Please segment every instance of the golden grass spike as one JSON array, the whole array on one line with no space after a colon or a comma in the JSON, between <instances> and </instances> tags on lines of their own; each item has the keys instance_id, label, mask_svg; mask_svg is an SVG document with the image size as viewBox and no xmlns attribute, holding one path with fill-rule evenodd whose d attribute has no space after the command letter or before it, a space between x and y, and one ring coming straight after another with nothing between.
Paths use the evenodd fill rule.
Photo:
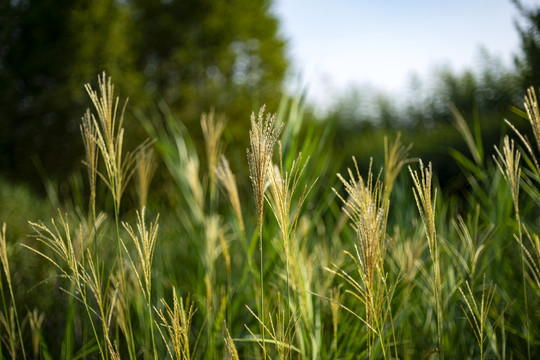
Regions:
<instances>
[{"instance_id":1,"label":"golden grass spike","mask_svg":"<svg viewBox=\"0 0 540 360\"><path fill-rule=\"evenodd\" d=\"M222 156L221 159L215 169L215 171L218 181L226 192L227 196L232 207L240 227L242 234L245 230L241 208L236 180L235 176L232 172L230 168L229 163L225 157L226 156Z\"/></svg>"},{"instance_id":2,"label":"golden grass spike","mask_svg":"<svg viewBox=\"0 0 540 360\"><path fill-rule=\"evenodd\" d=\"M228 355L228 359L231 360L239 360L239 356L236 347L227 327L225 325L225 335L224 340L226 347Z\"/></svg>"},{"instance_id":3,"label":"golden grass spike","mask_svg":"<svg viewBox=\"0 0 540 360\"><path fill-rule=\"evenodd\" d=\"M106 338L107 344L107 345L111 359L114 360L121 360L121 356L120 356L116 342L113 345L111 342L109 338L108 337Z\"/></svg>"},{"instance_id":4,"label":"golden grass spike","mask_svg":"<svg viewBox=\"0 0 540 360\"><path fill-rule=\"evenodd\" d=\"M435 214L437 194L437 190L432 191L432 180L433 174L431 161L428 168L424 168L423 162L420 159L420 177L417 171L413 171L409 166L409 170L414 184L413 191L418 210L422 220L430 254L433 264L433 277L434 275L433 289L436 309L437 321L438 348L443 348L442 325L442 309L441 288L440 267L437 235L435 221ZM443 357L442 351L439 357Z\"/></svg>"},{"instance_id":5,"label":"golden grass spike","mask_svg":"<svg viewBox=\"0 0 540 360\"><path fill-rule=\"evenodd\" d=\"M497 155L493 157L500 171L507 183L510 189L516 214L519 214L519 192L521 172L520 161L521 152L515 151L514 141L509 139L509 137L505 135L502 151L495 147Z\"/></svg>"},{"instance_id":6,"label":"golden grass spike","mask_svg":"<svg viewBox=\"0 0 540 360\"><path fill-rule=\"evenodd\" d=\"M422 160L420 160L420 172L421 176L418 175L417 171L413 171L409 166L409 171L413 180L414 186L413 191L416 202L426 233L430 253L433 261L437 250L437 236L435 222L435 211L437 195L437 190L435 189L432 196L432 178L433 174L431 161L429 164L428 168L424 168Z\"/></svg>"},{"instance_id":7,"label":"golden grass spike","mask_svg":"<svg viewBox=\"0 0 540 360\"><path fill-rule=\"evenodd\" d=\"M136 176L135 178L137 186L137 192L139 199L139 206L141 210L147 206L147 202L150 185L158 165L156 158L154 154L153 149L149 148L144 148L136 154Z\"/></svg>"},{"instance_id":8,"label":"golden grass spike","mask_svg":"<svg viewBox=\"0 0 540 360\"><path fill-rule=\"evenodd\" d=\"M11 286L11 278L9 265L7 251L6 227L6 223L3 223L0 233L0 260L9 286Z\"/></svg>"},{"instance_id":9,"label":"golden grass spike","mask_svg":"<svg viewBox=\"0 0 540 360\"><path fill-rule=\"evenodd\" d=\"M82 123L80 127L84 145L86 157L85 164L87 168L90 188L90 210L93 217L95 217L96 187L98 168L98 155L99 155L96 135L97 135L94 121L89 109L87 109L82 119Z\"/></svg>"},{"instance_id":10,"label":"golden grass spike","mask_svg":"<svg viewBox=\"0 0 540 360\"><path fill-rule=\"evenodd\" d=\"M200 121L204 139L208 169L211 184L215 184L215 177L214 170L221 155L222 149L222 144L220 140L226 124L226 119L222 116L216 116L213 108L209 113L203 113Z\"/></svg>"},{"instance_id":11,"label":"golden grass spike","mask_svg":"<svg viewBox=\"0 0 540 360\"><path fill-rule=\"evenodd\" d=\"M151 275L152 265L159 226L159 214L157 215L155 220L147 228L146 219L146 208L143 207L140 213L137 210L137 232L127 223L123 222L122 224L127 231L134 244L137 251L138 259L140 265L142 269L143 278L144 282L147 299L149 299L151 294Z\"/></svg>"}]
</instances>

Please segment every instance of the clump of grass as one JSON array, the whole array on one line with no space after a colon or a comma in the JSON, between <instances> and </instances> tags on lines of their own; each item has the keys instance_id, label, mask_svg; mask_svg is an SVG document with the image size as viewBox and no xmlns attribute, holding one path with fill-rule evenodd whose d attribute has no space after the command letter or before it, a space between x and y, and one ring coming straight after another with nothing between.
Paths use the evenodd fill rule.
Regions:
<instances>
[{"instance_id":1,"label":"clump of grass","mask_svg":"<svg viewBox=\"0 0 540 360\"><path fill-rule=\"evenodd\" d=\"M74 287L75 293L66 290L69 294L82 302L87 313L102 359L107 359L107 354L104 345L109 336L108 330L112 313L112 309L109 292L103 293L103 284L102 279L89 250L85 258L86 249L84 241L85 239L81 236L77 245L72 236L72 231L67 217L59 211L59 227L53 218L49 227L41 223L29 222L36 234L35 238L55 255L50 256L35 248L27 245L23 246L43 257L58 269L61 273ZM94 310L89 302L88 289L92 293L96 301L102 327L102 337L100 337L94 323ZM101 222L96 222L95 229L99 226ZM89 270L85 269L85 260Z\"/></svg>"},{"instance_id":2,"label":"clump of grass","mask_svg":"<svg viewBox=\"0 0 540 360\"><path fill-rule=\"evenodd\" d=\"M468 309L467 312L462 305L462 309L471 327L480 350L480 356L481 360L485 360L486 352L485 343L487 339L493 336L496 328L506 309L502 311L502 312L496 321L492 324L489 323L488 318L496 291L497 286L490 282L486 287L486 276L484 275L482 286L481 299L479 304L473 293L468 281L466 281L466 292L464 292L460 286L459 290Z\"/></svg>"},{"instance_id":3,"label":"clump of grass","mask_svg":"<svg viewBox=\"0 0 540 360\"><path fill-rule=\"evenodd\" d=\"M517 240L519 244L522 273L523 294L525 309L525 321L528 358L530 358L530 341L529 318L527 293L525 264L526 260L525 258L522 229L522 224L519 205L519 196L521 172L520 160L521 156L520 152L515 150L514 141L505 136L503 143L502 151L495 147L497 157L493 156L499 170L503 176L510 190L511 195L514 207L515 215L518 227Z\"/></svg>"},{"instance_id":4,"label":"clump of grass","mask_svg":"<svg viewBox=\"0 0 540 360\"><path fill-rule=\"evenodd\" d=\"M431 162L427 168L423 168L425 167L420 159L420 177L417 171L413 171L409 166L409 171L413 180L414 185L413 190L417 206L422 220L430 254L433 265L433 281L432 285L434 294L434 300L436 308L437 320L437 328L438 348L439 357L443 359L443 354L441 350L443 348L442 310L440 268L437 232L435 224L435 212L437 196L437 190L432 191L432 178L433 174Z\"/></svg>"},{"instance_id":5,"label":"clump of grass","mask_svg":"<svg viewBox=\"0 0 540 360\"><path fill-rule=\"evenodd\" d=\"M137 210L137 232L128 224L124 222L123 224L134 244L137 252L137 263L141 266L141 271L137 270L137 265L134 260L130 257L137 279L145 298L148 311L152 345L154 358L157 359L157 352L154 334L151 300L152 270L152 265L159 226L158 222L159 218L159 213L154 222L147 227L145 219L147 208L143 207L140 214ZM127 254L130 253L124 243L122 243Z\"/></svg>"},{"instance_id":6,"label":"clump of grass","mask_svg":"<svg viewBox=\"0 0 540 360\"><path fill-rule=\"evenodd\" d=\"M344 185L348 195L347 201L335 190L336 194L344 204L343 210L352 221L358 242L355 246L355 255L346 252L355 263L360 279L360 283L347 273L341 272L336 273L349 283L354 289L353 295L361 301L365 308L368 350L368 358L374 357L373 348L377 337L379 338L383 357L386 358L383 332L386 324L387 316L392 317L389 305L394 288L387 283L387 275L384 270L384 260L387 246L386 233L386 228L388 216L388 202L382 203L383 185L380 180L380 173L375 180L370 165L366 181L361 175L355 158L353 157L356 175L348 168L349 180L345 180L339 173L338 177Z\"/></svg>"},{"instance_id":7,"label":"clump of grass","mask_svg":"<svg viewBox=\"0 0 540 360\"><path fill-rule=\"evenodd\" d=\"M277 301L278 304L275 313L275 321L271 313L269 316L269 320L268 324L262 321L250 308L246 306L248 310L252 315L260 324L263 328L263 331L268 334L269 338L265 340L263 336L260 337L253 333L247 325L246 328L253 338L256 343L260 346L264 353L264 359L271 359L266 350L266 343L270 343L274 345L277 351L278 358L281 360L292 359L292 350L300 354L300 349L299 349L292 345L292 338L294 338L297 319L285 316L285 311L281 305L281 297L278 292Z\"/></svg>"},{"instance_id":8,"label":"clump of grass","mask_svg":"<svg viewBox=\"0 0 540 360\"><path fill-rule=\"evenodd\" d=\"M178 297L173 287L173 307L171 308L164 299L160 299L165 310L154 308L161 322L156 324L166 346L169 355L171 359L182 360L188 360L192 358L196 348L191 349L190 342L190 338L192 322L195 311L194 304L190 302L189 298L184 302L183 297ZM169 346L169 341L173 347Z\"/></svg>"},{"instance_id":9,"label":"clump of grass","mask_svg":"<svg viewBox=\"0 0 540 360\"><path fill-rule=\"evenodd\" d=\"M284 126L276 126L276 115L268 114L264 117L265 105L260 110L256 120L254 112L251 116L250 143L250 149L247 149L247 154L249 170L249 174L254 194L257 214L257 220L259 236L260 264L260 278L261 304L260 315L262 324L264 324L264 291L263 258L263 235L262 235L265 193L267 186L268 173L271 163L274 146ZM266 356L264 339L264 332L261 327L261 334L263 338L262 344L263 348L264 356Z\"/></svg>"}]
</instances>

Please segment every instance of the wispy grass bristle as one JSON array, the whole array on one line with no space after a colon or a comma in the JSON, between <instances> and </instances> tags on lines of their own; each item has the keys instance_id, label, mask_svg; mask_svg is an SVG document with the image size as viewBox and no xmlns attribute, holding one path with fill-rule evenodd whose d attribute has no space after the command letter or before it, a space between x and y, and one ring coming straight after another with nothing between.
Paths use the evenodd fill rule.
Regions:
<instances>
[{"instance_id":1,"label":"wispy grass bristle","mask_svg":"<svg viewBox=\"0 0 540 360\"><path fill-rule=\"evenodd\" d=\"M232 207L238 222L242 234L245 230L241 207L235 175L231 171L228 160L223 155L221 159L215 169L216 176L218 181L221 185L225 191L228 199Z\"/></svg>"},{"instance_id":2,"label":"wispy grass bristle","mask_svg":"<svg viewBox=\"0 0 540 360\"><path fill-rule=\"evenodd\" d=\"M161 322L161 323L156 322L160 333L166 346L169 355L171 359L182 360L188 360L192 358L193 354L190 344L191 325L195 311L194 305L188 297L186 301L181 297L177 297L176 290L173 287L173 304L172 309L164 299L160 299L164 309L160 309L154 308ZM168 345L171 343L172 347Z\"/></svg>"},{"instance_id":3,"label":"wispy grass bristle","mask_svg":"<svg viewBox=\"0 0 540 360\"><path fill-rule=\"evenodd\" d=\"M484 360L486 356L486 352L485 343L493 334L506 309L502 311L498 319L494 322L490 324L488 320L489 315L496 292L497 286L490 282L486 287L486 277L484 273L480 302L479 304L473 293L468 281L466 281L466 292L464 292L460 286L459 290L466 305L468 310L467 312L462 305L462 309L467 319L469 324L472 329L480 351L480 359Z\"/></svg>"}]
</instances>

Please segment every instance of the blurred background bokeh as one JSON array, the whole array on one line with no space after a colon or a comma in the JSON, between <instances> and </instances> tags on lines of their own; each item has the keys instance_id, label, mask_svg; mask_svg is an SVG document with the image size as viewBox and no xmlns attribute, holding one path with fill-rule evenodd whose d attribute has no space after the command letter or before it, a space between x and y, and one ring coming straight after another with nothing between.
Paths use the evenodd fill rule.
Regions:
<instances>
[{"instance_id":1,"label":"blurred background bokeh","mask_svg":"<svg viewBox=\"0 0 540 360\"><path fill-rule=\"evenodd\" d=\"M37 192L43 192L44 172L49 179L60 180L80 165L82 145L78 127L84 109L90 105L82 84L94 82L97 74L104 70L114 78L118 95L129 97L128 118L135 112L148 112L162 101L192 130L194 138L201 139L200 130L196 129L201 113L213 108L228 118L227 137L245 148L249 113L264 104L274 113L283 95L296 96L311 86L310 79L294 80L303 74L302 64L291 56L296 53L287 42L295 35L286 33L277 14L290 8L291 4L261 0L253 1L238 0L225 2L211 0L195 1L107 0L89 1L10 0L0 4L0 116L2 120L0 135L0 176L6 181L30 184ZM520 47L508 50L513 54L512 64L492 54L486 49L478 48L477 62L468 68L455 70L450 66L434 66L428 76L411 74L408 92L398 94L351 82L346 89L328 88L328 100L308 96L305 104L309 120L330 123L336 127L335 147L344 155L370 156L384 133L402 131L405 141L415 143L415 153L433 161L443 182L456 175L456 167L447 154L450 148L464 148L464 144L452 125L453 117L447 104L451 101L470 124L477 120L488 145L499 142L503 119L514 117L526 87L540 84L540 25L540 7L512 0L515 18L514 32L519 36ZM135 143L145 136L138 125L126 129ZM321 23L320 28L331 28L332 24ZM324 111L320 111L320 102L325 102ZM361 38L355 46L362 50ZM478 16L480 26L485 17ZM342 34L348 39L355 34ZM362 66L361 55L357 62Z\"/></svg>"}]
</instances>

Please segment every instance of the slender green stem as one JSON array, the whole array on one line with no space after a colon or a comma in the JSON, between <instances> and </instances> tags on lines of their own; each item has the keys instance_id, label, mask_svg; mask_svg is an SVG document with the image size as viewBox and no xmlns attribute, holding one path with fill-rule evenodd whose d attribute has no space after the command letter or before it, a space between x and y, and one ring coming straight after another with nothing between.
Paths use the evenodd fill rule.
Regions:
<instances>
[{"instance_id":1,"label":"slender green stem","mask_svg":"<svg viewBox=\"0 0 540 360\"><path fill-rule=\"evenodd\" d=\"M444 359L442 344L443 344L442 335L442 314L440 293L439 289L440 285L440 271L439 267L438 250L436 246L435 249L434 274L434 292L436 305L437 323L438 348L439 359Z\"/></svg>"},{"instance_id":2,"label":"slender green stem","mask_svg":"<svg viewBox=\"0 0 540 360\"><path fill-rule=\"evenodd\" d=\"M260 278L261 300L261 312L260 317L262 322L260 328L262 340L262 347L264 359L266 359L266 349L264 329L264 317L265 319L264 312L265 312L264 307L264 279L263 256L263 249L262 222L262 218L259 223L259 238L260 260Z\"/></svg>"},{"instance_id":3,"label":"slender green stem","mask_svg":"<svg viewBox=\"0 0 540 360\"><path fill-rule=\"evenodd\" d=\"M530 360L530 334L529 325L528 302L527 296L526 277L526 271L524 261L524 257L522 235L522 226L518 207L516 209L516 218L518 225L519 233L518 231L519 239L521 264L522 276L523 292L524 296L525 314L526 321L525 323L526 327L527 347L527 351L528 359Z\"/></svg>"},{"instance_id":4,"label":"slender green stem","mask_svg":"<svg viewBox=\"0 0 540 360\"><path fill-rule=\"evenodd\" d=\"M126 334L126 339L128 343L128 348L130 359L136 359L136 353L134 345L133 333L130 314L130 306L128 302L127 295L125 280L125 273L123 265L120 235L119 220L119 206L115 200L115 206L114 210L115 214L115 219L117 242L117 251L118 261L120 265L120 280L122 291L123 296L125 301L125 306L126 316L125 316L128 328L128 334Z\"/></svg>"},{"instance_id":5,"label":"slender green stem","mask_svg":"<svg viewBox=\"0 0 540 360\"><path fill-rule=\"evenodd\" d=\"M154 355L154 359L157 360L158 358L154 332L154 324L152 312L152 308L150 299L150 288L148 291L148 299L147 303L149 316L151 335L152 345Z\"/></svg>"}]
</instances>

